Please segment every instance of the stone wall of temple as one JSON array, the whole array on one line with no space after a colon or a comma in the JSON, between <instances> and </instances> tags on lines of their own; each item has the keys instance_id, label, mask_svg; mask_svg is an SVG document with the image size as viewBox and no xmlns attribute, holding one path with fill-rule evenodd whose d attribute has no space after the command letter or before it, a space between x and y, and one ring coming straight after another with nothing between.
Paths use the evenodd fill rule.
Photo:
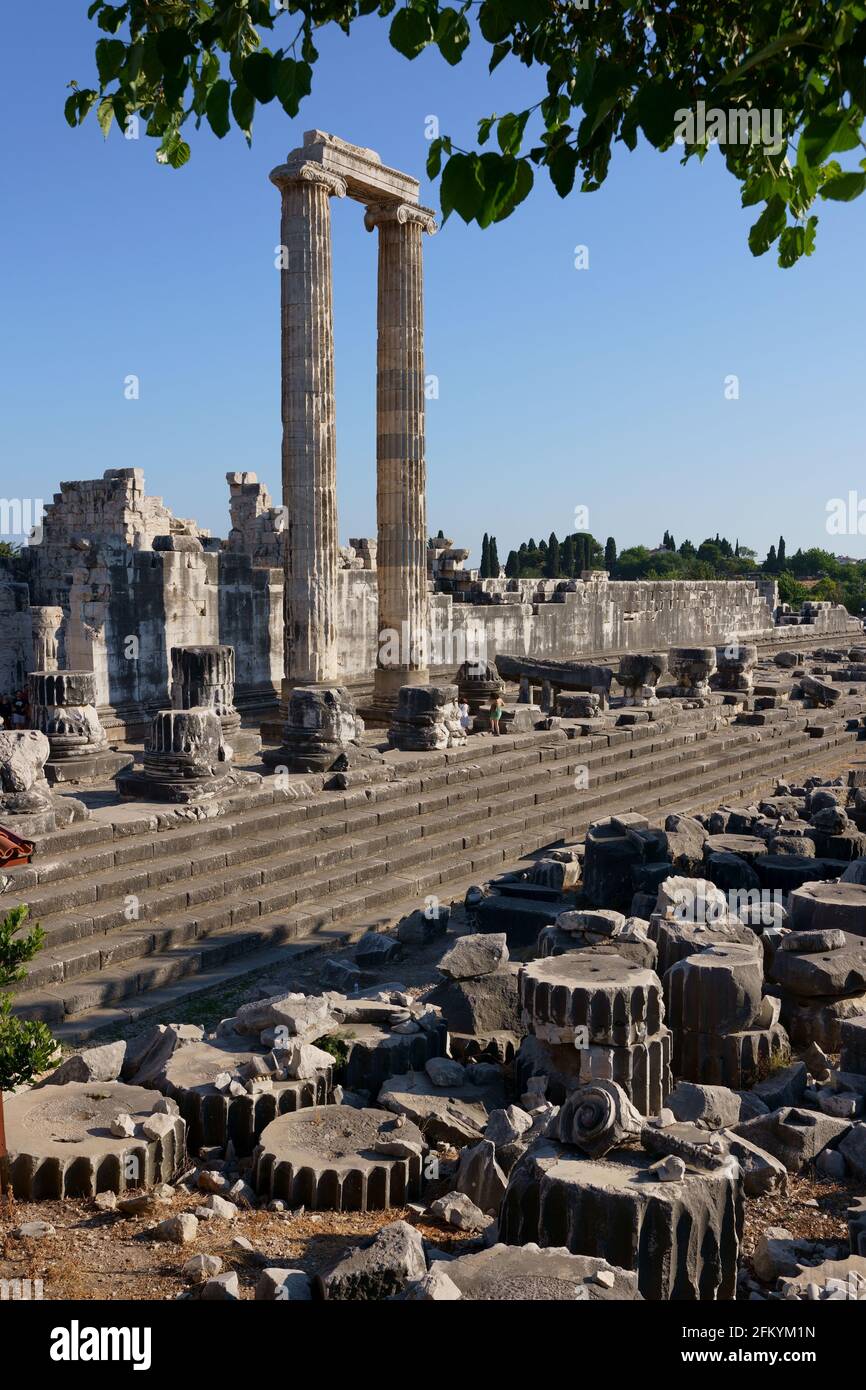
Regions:
<instances>
[{"instance_id":1,"label":"stone wall of temple","mask_svg":"<svg viewBox=\"0 0 866 1390\"><path fill-rule=\"evenodd\" d=\"M109 724L113 715L128 726L142 725L150 712L169 704L171 646L222 643L235 647L237 705L259 710L276 702L283 674L283 508L273 507L267 488L251 472L228 474L232 528L227 543L213 538L190 521L177 520L158 498L147 497L139 470L109 470L103 479L64 484L45 514L42 542L28 549L30 589L0 572L0 690L22 685L33 659L30 603L62 607L65 665L96 672L99 705ZM853 635L861 625L830 604L809 605L807 629L791 614L774 626L775 587L744 581L612 582L597 571L577 581L478 579L453 565L440 584L455 591L430 593L427 661L434 672L453 671L464 659L490 659L499 653L558 659L773 637L788 640ZM337 679L357 688L372 684L380 641L375 542L354 539L342 550L336 576ZM410 664L399 645L409 634L395 633L397 665Z\"/></svg>"},{"instance_id":2,"label":"stone wall of temple","mask_svg":"<svg viewBox=\"0 0 866 1390\"><path fill-rule=\"evenodd\" d=\"M9 694L25 685L27 673L32 667L32 638L29 591L26 584L16 582L6 569L0 568L0 694Z\"/></svg>"}]
</instances>

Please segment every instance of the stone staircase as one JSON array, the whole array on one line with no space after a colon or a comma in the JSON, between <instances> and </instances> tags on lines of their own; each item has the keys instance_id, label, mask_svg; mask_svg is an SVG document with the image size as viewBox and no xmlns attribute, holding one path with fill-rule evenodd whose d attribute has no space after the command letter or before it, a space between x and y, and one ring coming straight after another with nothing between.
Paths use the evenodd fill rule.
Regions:
<instances>
[{"instance_id":1,"label":"stone staircase","mask_svg":"<svg viewBox=\"0 0 866 1390\"><path fill-rule=\"evenodd\" d=\"M670 712L660 705L657 719L570 740L562 729L494 739L475 737L463 748L400 760L400 780L292 799L271 782L228 798L222 817L161 829L153 812L118 814L105 806L90 820L43 838L31 866L10 872L15 881L3 902L26 901L47 938L15 998L18 1013L47 1020L62 1041L77 1041L151 1012L169 1013L182 999L286 959L288 950L321 948L393 922L434 895L446 901L545 846L576 838L591 821L615 812L691 811L753 796L781 777L804 776L853 747L866 702L848 698L828 712L784 706L759 729L733 723L717 726L720 707Z\"/></svg>"}]
</instances>

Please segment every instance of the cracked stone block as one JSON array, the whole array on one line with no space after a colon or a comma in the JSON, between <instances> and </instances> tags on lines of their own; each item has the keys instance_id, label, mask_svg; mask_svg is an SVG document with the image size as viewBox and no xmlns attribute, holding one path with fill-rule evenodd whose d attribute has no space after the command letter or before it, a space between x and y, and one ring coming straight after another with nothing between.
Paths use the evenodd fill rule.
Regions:
<instances>
[{"instance_id":1,"label":"cracked stone block","mask_svg":"<svg viewBox=\"0 0 866 1390\"><path fill-rule=\"evenodd\" d=\"M426 1276L427 1268L423 1240L419 1231L404 1221L398 1221L382 1228L370 1242L349 1252L328 1271L318 1275L316 1281L322 1297L329 1301L362 1300L366 1301L387 1299L402 1292L407 1285Z\"/></svg>"},{"instance_id":2,"label":"cracked stone block","mask_svg":"<svg viewBox=\"0 0 866 1390\"><path fill-rule=\"evenodd\" d=\"M802 1061L796 1061L784 1068L773 1071L771 1075L753 1087L753 1091L767 1106L769 1110L779 1109L783 1106L796 1106L804 1099L808 1079L806 1067Z\"/></svg>"},{"instance_id":3,"label":"cracked stone block","mask_svg":"<svg viewBox=\"0 0 866 1390\"><path fill-rule=\"evenodd\" d=\"M640 1301L636 1273L610 1265L606 1260L575 1254L564 1248L543 1248L531 1242L520 1246L498 1244L480 1252L459 1256L447 1263L447 1273L465 1301Z\"/></svg>"},{"instance_id":4,"label":"cracked stone block","mask_svg":"<svg viewBox=\"0 0 866 1390\"><path fill-rule=\"evenodd\" d=\"M459 938L440 960L437 967L445 975L455 980L473 979L489 974L506 966L509 959L506 933L472 933Z\"/></svg>"},{"instance_id":5,"label":"cracked stone block","mask_svg":"<svg viewBox=\"0 0 866 1390\"><path fill-rule=\"evenodd\" d=\"M843 945L813 953L779 949L775 954L770 972L772 977L784 990L801 998L811 999L820 996L840 996L863 992L866 988L866 937L844 934Z\"/></svg>"},{"instance_id":6,"label":"cracked stone block","mask_svg":"<svg viewBox=\"0 0 866 1390\"><path fill-rule=\"evenodd\" d=\"M102 1083L70 1082L61 1087L46 1087L22 1092L5 1098L5 1116L8 1156L3 1162L4 1180L21 1201L95 1196L100 1191L125 1192L128 1188L149 1187L170 1181L186 1159L186 1125L181 1117L159 1116L165 1122L158 1137L146 1139L141 1127L153 1117L154 1092L112 1081ZM129 1114L135 1120L138 1137L113 1136L110 1125L120 1112Z\"/></svg>"},{"instance_id":7,"label":"cracked stone block","mask_svg":"<svg viewBox=\"0 0 866 1390\"><path fill-rule=\"evenodd\" d=\"M734 1090L747 1089L769 1068L790 1056L790 1043L785 1029L778 1024L766 1029L756 1028L720 1034L707 1034L681 1030L673 1031L672 1066L674 1075L701 1085L727 1086Z\"/></svg>"},{"instance_id":8,"label":"cracked stone block","mask_svg":"<svg viewBox=\"0 0 866 1390\"><path fill-rule=\"evenodd\" d=\"M664 1018L661 983L655 974L617 956L591 956L581 952L531 962L521 971L519 987L523 1016L535 1035L553 1044L575 1043L582 1035L586 1042L625 1047L658 1033Z\"/></svg>"},{"instance_id":9,"label":"cracked stone block","mask_svg":"<svg viewBox=\"0 0 866 1390\"><path fill-rule=\"evenodd\" d=\"M540 1140L512 1170L500 1215L500 1234L507 1245L539 1244L544 1247L564 1247L575 1254L603 1258L616 1267L636 1273L641 1296L655 1300L707 1300L734 1299L743 1211L740 1179L729 1165L710 1171L688 1167L682 1181L660 1181L652 1174L653 1157L643 1152L618 1150L599 1160L580 1158L553 1141Z\"/></svg>"},{"instance_id":10,"label":"cracked stone block","mask_svg":"<svg viewBox=\"0 0 866 1390\"><path fill-rule=\"evenodd\" d=\"M556 923L542 928L538 936L536 953L539 958L554 957L576 951L587 951L596 955L608 955L615 954L633 964L655 971L658 960L657 945L648 939L638 938L637 933L634 940L619 936L604 942L596 938L591 945L587 937L561 928Z\"/></svg>"},{"instance_id":11,"label":"cracked stone block","mask_svg":"<svg viewBox=\"0 0 866 1390\"><path fill-rule=\"evenodd\" d=\"M205 1146L223 1147L230 1141L241 1158L251 1154L262 1131L279 1115L306 1107L329 1104L333 1089L333 1066L319 1068L314 1077L301 1080L281 1079L274 1070L270 1070L271 1088L249 1092L245 1086L236 1091L215 1084L223 1072L232 1076L245 1069L252 1070L267 1056L279 1055L252 1052L241 1037L220 1039L215 1042L191 1042L175 1051L164 1064L156 1084L162 1093L176 1102L188 1126L188 1142L191 1153Z\"/></svg>"},{"instance_id":12,"label":"cracked stone block","mask_svg":"<svg viewBox=\"0 0 866 1390\"><path fill-rule=\"evenodd\" d=\"M654 914L650 919L649 934L658 949L658 973L662 979L668 970L679 961L704 950L707 946L737 944L751 947L757 953L758 949L754 932L747 926L739 922L727 921L716 921L711 924L666 918Z\"/></svg>"},{"instance_id":13,"label":"cracked stone block","mask_svg":"<svg viewBox=\"0 0 866 1390\"><path fill-rule=\"evenodd\" d=\"M668 1025L675 1032L685 1030L695 1033L719 1035L750 1028L761 1008L763 973L762 965L750 947L732 944L711 946L678 962L669 969L665 977L665 999Z\"/></svg>"},{"instance_id":14,"label":"cracked stone block","mask_svg":"<svg viewBox=\"0 0 866 1390\"><path fill-rule=\"evenodd\" d=\"M416 1071L391 1077L380 1090L377 1104L414 1122L424 1135L426 1141L432 1144L443 1142L461 1147L468 1143L476 1143L482 1138L491 1112L504 1107L505 1095L503 1081L480 1087L470 1083L445 1089L435 1086L426 1073Z\"/></svg>"},{"instance_id":15,"label":"cracked stone block","mask_svg":"<svg viewBox=\"0 0 866 1390\"><path fill-rule=\"evenodd\" d=\"M733 1128L735 1132L779 1159L789 1172L797 1173L808 1163L813 1161L824 1148L842 1138L851 1128L850 1122L830 1117L818 1112L792 1107L787 1107L741 1123Z\"/></svg>"},{"instance_id":16,"label":"cracked stone block","mask_svg":"<svg viewBox=\"0 0 866 1390\"><path fill-rule=\"evenodd\" d=\"M681 1079L666 1100L666 1104L679 1122L699 1121L709 1128L718 1129L739 1122L742 1103L739 1096L730 1088L724 1086L702 1085Z\"/></svg>"},{"instance_id":17,"label":"cracked stone block","mask_svg":"<svg viewBox=\"0 0 866 1390\"><path fill-rule=\"evenodd\" d=\"M794 1046L805 1047L814 1042L829 1053L839 1052L842 1042L842 1028L846 1021L866 1015L866 992L840 998L821 998L807 999L784 993L782 1000L782 1020Z\"/></svg>"},{"instance_id":18,"label":"cracked stone block","mask_svg":"<svg viewBox=\"0 0 866 1390\"><path fill-rule=\"evenodd\" d=\"M787 1170L782 1162L774 1156L742 1136L726 1129L719 1132L729 1151L739 1164L743 1179L743 1189L746 1196L755 1198L776 1193L784 1193L787 1188Z\"/></svg>"},{"instance_id":19,"label":"cracked stone block","mask_svg":"<svg viewBox=\"0 0 866 1390\"><path fill-rule=\"evenodd\" d=\"M255 1301L312 1301L312 1283L310 1278L303 1270L272 1267L263 1268L259 1275L255 1290Z\"/></svg>"},{"instance_id":20,"label":"cracked stone block","mask_svg":"<svg viewBox=\"0 0 866 1390\"><path fill-rule=\"evenodd\" d=\"M461 1152L455 1182L455 1189L465 1194L483 1212L496 1215L507 1185L507 1178L497 1162L495 1146L489 1139L482 1139L478 1144L464 1147Z\"/></svg>"},{"instance_id":21,"label":"cracked stone block","mask_svg":"<svg viewBox=\"0 0 866 1390\"><path fill-rule=\"evenodd\" d=\"M450 1033L483 1034L504 1032L521 1033L518 981L520 967L513 963L505 968L473 979L444 981L426 995L427 1002L440 1008Z\"/></svg>"},{"instance_id":22,"label":"cracked stone block","mask_svg":"<svg viewBox=\"0 0 866 1390\"><path fill-rule=\"evenodd\" d=\"M53 1085L63 1085L69 1082L100 1082L117 1080L120 1076L126 1052L126 1043L121 1041L89 1049L65 1059L61 1064L46 1080L44 1084Z\"/></svg>"},{"instance_id":23,"label":"cracked stone block","mask_svg":"<svg viewBox=\"0 0 866 1390\"><path fill-rule=\"evenodd\" d=\"M360 1211L380 1210L402 1205L420 1195L423 1141L421 1131L412 1123L385 1110L326 1105L280 1116L265 1129L255 1152L252 1181L259 1196L267 1200L285 1200L293 1207L302 1205L311 1210ZM406 1157L391 1156L374 1151L376 1145L396 1137L419 1147L419 1153Z\"/></svg>"},{"instance_id":24,"label":"cracked stone block","mask_svg":"<svg viewBox=\"0 0 866 1390\"><path fill-rule=\"evenodd\" d=\"M446 1224L467 1232L481 1232L495 1224L494 1218L485 1214L466 1194L458 1191L453 1191L432 1202L430 1209L432 1215Z\"/></svg>"}]
</instances>

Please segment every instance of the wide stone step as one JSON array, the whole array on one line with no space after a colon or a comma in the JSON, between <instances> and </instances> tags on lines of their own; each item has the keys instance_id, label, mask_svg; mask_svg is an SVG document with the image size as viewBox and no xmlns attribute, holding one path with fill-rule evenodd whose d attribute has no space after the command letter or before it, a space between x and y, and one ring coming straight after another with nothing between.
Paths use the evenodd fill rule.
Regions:
<instances>
[{"instance_id":1,"label":"wide stone step","mask_svg":"<svg viewBox=\"0 0 866 1390\"><path fill-rule=\"evenodd\" d=\"M117 1000L211 968L214 963L284 941L307 939L344 918L367 914L403 897L416 906L425 894L457 878L467 883L498 870L511 857L515 860L559 838L577 836L598 813L593 798L583 802L581 814L574 816L572 786L550 787L546 804L528 815L499 816L493 829L450 837L431 837L421 858L428 863L432 853L437 867L418 877L388 874L393 865L384 863L374 886L343 893L333 879L308 886L324 894L324 902L296 906L287 911L263 912L269 900L248 897L237 903L219 905L190 919L179 913L148 928L138 928L39 957L35 967L47 987L40 994L32 977L15 1002L19 1012L55 1020L109 1006ZM748 745L753 753L738 766L729 763L709 783L706 763L666 774L651 787L639 776L618 788L617 803L606 810L650 810L671 803L670 783L676 783L680 805L712 805L714 785L743 794L773 778L781 753L787 762L801 757L812 766L820 754L857 735L841 731L821 741L801 741L801 749L782 748L777 741ZM47 976L60 969L64 981L50 984ZM635 793L626 808L620 797ZM495 834L496 844L486 843Z\"/></svg>"}]
</instances>

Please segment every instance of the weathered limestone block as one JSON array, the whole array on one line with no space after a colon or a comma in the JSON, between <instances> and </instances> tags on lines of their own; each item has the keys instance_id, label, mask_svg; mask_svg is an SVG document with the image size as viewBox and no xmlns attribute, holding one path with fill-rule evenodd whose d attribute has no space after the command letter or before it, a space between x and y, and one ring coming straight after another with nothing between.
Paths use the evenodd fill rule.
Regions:
<instances>
[{"instance_id":1,"label":"weathered limestone block","mask_svg":"<svg viewBox=\"0 0 866 1390\"><path fill-rule=\"evenodd\" d=\"M441 958L437 968L448 977L458 980L478 978L506 966L509 959L506 935L502 933L472 933L460 937Z\"/></svg>"},{"instance_id":2,"label":"weathered limestone block","mask_svg":"<svg viewBox=\"0 0 866 1390\"><path fill-rule=\"evenodd\" d=\"M24 840L66 825L73 820L86 818L90 813L81 803L69 797L54 797L44 771L50 751L48 739L40 730L0 730L0 820Z\"/></svg>"},{"instance_id":3,"label":"weathered limestone block","mask_svg":"<svg viewBox=\"0 0 866 1390\"><path fill-rule=\"evenodd\" d=\"M802 694L813 707L824 708L830 708L839 700L843 692L841 685L835 685L827 681L823 681L804 672L799 678L799 683Z\"/></svg>"},{"instance_id":4,"label":"weathered limestone block","mask_svg":"<svg viewBox=\"0 0 866 1390\"><path fill-rule=\"evenodd\" d=\"M232 750L232 761L237 762L254 756L261 747L260 735L241 728L241 717L234 705L235 679L235 649L229 645L196 645L171 647L171 702L174 709L212 708L219 718L225 742Z\"/></svg>"},{"instance_id":5,"label":"weathered limestone block","mask_svg":"<svg viewBox=\"0 0 866 1390\"><path fill-rule=\"evenodd\" d=\"M866 885L852 882L814 882L805 884L791 892L789 903L790 925L795 930L837 929L859 936L866 936Z\"/></svg>"},{"instance_id":6,"label":"weathered limestone block","mask_svg":"<svg viewBox=\"0 0 866 1390\"><path fill-rule=\"evenodd\" d=\"M545 1077L547 1098L554 1104L561 1104L572 1091L597 1082L613 1082L623 1089L633 1105L643 1115L658 1114L671 1087L671 1034L663 1026L658 1033L628 1047L611 1047L595 1044L580 1048L570 1045L553 1045L531 1036L524 1039L515 1059L515 1078L518 1092L528 1091L532 1077Z\"/></svg>"},{"instance_id":7,"label":"weathered limestone block","mask_svg":"<svg viewBox=\"0 0 866 1390\"><path fill-rule=\"evenodd\" d=\"M228 787L229 752L224 742L219 718L213 709L202 707L186 710L164 710L155 715L144 745L143 770L123 772L117 778L118 793L124 798L142 798L181 803L190 803L213 797Z\"/></svg>"},{"instance_id":8,"label":"weathered limestone block","mask_svg":"<svg viewBox=\"0 0 866 1390\"><path fill-rule=\"evenodd\" d=\"M560 927L558 918L556 923L543 927L539 933L536 950L540 958L553 957L576 951L586 951L596 955L606 955L615 954L632 963L656 972L658 957L657 946L639 930L635 930L633 934L624 934L605 940L597 938L591 939L589 933L585 934ZM638 924L641 919L629 919Z\"/></svg>"},{"instance_id":9,"label":"weathered limestone block","mask_svg":"<svg viewBox=\"0 0 866 1390\"><path fill-rule=\"evenodd\" d=\"M580 1150L592 1158L600 1158L626 1140L640 1135L643 1119L622 1088L615 1083L602 1081L581 1088L568 1096L548 1126L547 1137Z\"/></svg>"},{"instance_id":10,"label":"weathered limestone block","mask_svg":"<svg viewBox=\"0 0 866 1390\"><path fill-rule=\"evenodd\" d=\"M674 695L687 698L707 698L710 694L709 678L716 669L716 650L712 647L681 647L671 649L668 656L669 668L675 682Z\"/></svg>"},{"instance_id":11,"label":"weathered limestone block","mask_svg":"<svg viewBox=\"0 0 866 1390\"><path fill-rule=\"evenodd\" d=\"M702 1085L717 1085L740 1089L748 1087L770 1067L779 1065L791 1053L788 1035L780 1023L764 1028L754 1028L720 1034L711 1034L681 1030L673 1030L672 1067L674 1075Z\"/></svg>"},{"instance_id":12,"label":"weathered limestone block","mask_svg":"<svg viewBox=\"0 0 866 1390\"><path fill-rule=\"evenodd\" d=\"M753 687L753 669L757 661L757 647L752 644L732 644L716 648L716 661L717 669L713 683L716 689L737 692L750 692Z\"/></svg>"},{"instance_id":13,"label":"weathered limestone block","mask_svg":"<svg viewBox=\"0 0 866 1390\"><path fill-rule=\"evenodd\" d=\"M710 1171L688 1167L680 1181L661 1181L653 1174L650 1154L619 1150L600 1160L582 1159L554 1141L538 1141L512 1171L500 1214L500 1234L509 1246L535 1242L543 1246L565 1247L573 1253L604 1258L617 1267L636 1272L642 1297L655 1300L707 1300L734 1299L742 1218L741 1184L735 1168L723 1167Z\"/></svg>"},{"instance_id":14,"label":"weathered limestone block","mask_svg":"<svg viewBox=\"0 0 866 1390\"><path fill-rule=\"evenodd\" d=\"M333 1090L333 1067L321 1066L310 1079L287 1079L278 1064L282 1054L250 1051L239 1037L233 1042L222 1038L218 1043L198 1042L178 1048L167 1061L156 1085L163 1094L176 1102L188 1126L188 1146L192 1153L204 1146L224 1147L230 1140L238 1156L245 1157L251 1153L262 1131L279 1115L305 1107L330 1104ZM226 1073L239 1083L235 1088L214 1084ZM251 1083L254 1089L238 1094L244 1083Z\"/></svg>"},{"instance_id":15,"label":"weathered limestone block","mask_svg":"<svg viewBox=\"0 0 866 1390\"><path fill-rule=\"evenodd\" d=\"M317 1040L319 1047L327 1043L339 1057L337 1075L340 1082L351 1090L367 1090L374 1093L387 1078L413 1070L422 1070L429 1058L445 1056L448 1032L443 1021L433 1027L418 1027L418 1032L396 1033L372 1023L352 1023L343 1028L336 1028Z\"/></svg>"},{"instance_id":16,"label":"weathered limestone block","mask_svg":"<svg viewBox=\"0 0 866 1390\"><path fill-rule=\"evenodd\" d=\"M108 748L107 735L100 722L96 707L97 694L96 677L92 671L39 670L31 673L29 679L33 726L45 734L50 743L50 753L45 769L49 782L83 785L111 778L121 770L132 765L133 755L114 752Z\"/></svg>"},{"instance_id":17,"label":"weathered limestone block","mask_svg":"<svg viewBox=\"0 0 866 1390\"><path fill-rule=\"evenodd\" d=\"M479 660L464 662L458 669L454 679L457 687L459 700L467 702L472 713L477 713L497 695L504 695L505 683L501 678L494 663Z\"/></svg>"},{"instance_id":18,"label":"weathered limestone block","mask_svg":"<svg viewBox=\"0 0 866 1390\"><path fill-rule=\"evenodd\" d=\"M398 1221L379 1230L372 1240L342 1256L330 1270L317 1276L317 1284L322 1298L328 1301L374 1301L390 1299L400 1294L406 1286L425 1277L427 1273L427 1265L421 1233L404 1221Z\"/></svg>"},{"instance_id":19,"label":"weathered limestone block","mask_svg":"<svg viewBox=\"0 0 866 1390\"><path fill-rule=\"evenodd\" d=\"M824 1148L843 1137L851 1128L850 1122L825 1115L819 1112L791 1107L785 1108L755 1117L733 1127L735 1132L768 1152L781 1161L789 1172L797 1173L808 1163L813 1161Z\"/></svg>"},{"instance_id":20,"label":"weathered limestone block","mask_svg":"<svg viewBox=\"0 0 866 1390\"><path fill-rule=\"evenodd\" d=\"M667 668L667 655L659 653L646 654L627 654L620 658L619 669L614 678L626 693L626 704L641 706L655 702L655 688Z\"/></svg>"},{"instance_id":21,"label":"weathered limestone block","mask_svg":"<svg viewBox=\"0 0 866 1390\"><path fill-rule=\"evenodd\" d=\"M360 742L364 727L347 690L341 687L305 686L292 689L287 705L287 719L283 729L283 742L278 750L266 752L263 756L265 763L272 768L284 767L290 772L309 772L330 770L339 757L364 758L364 752Z\"/></svg>"},{"instance_id":22,"label":"weathered limestone block","mask_svg":"<svg viewBox=\"0 0 866 1390\"><path fill-rule=\"evenodd\" d=\"M580 1044L581 1031L585 1042L626 1047L658 1032L664 1019L661 984L656 975L617 956L595 956L583 951L542 959L529 963L520 974L520 998L525 1020L536 1036L553 1044Z\"/></svg>"},{"instance_id":23,"label":"weathered limestone block","mask_svg":"<svg viewBox=\"0 0 866 1390\"><path fill-rule=\"evenodd\" d=\"M532 1242L519 1246L499 1244L477 1253L462 1255L447 1263L448 1276L465 1301L641 1301L636 1274L610 1265L606 1260L571 1254L567 1249L544 1249Z\"/></svg>"},{"instance_id":24,"label":"weathered limestone block","mask_svg":"<svg viewBox=\"0 0 866 1390\"><path fill-rule=\"evenodd\" d=\"M815 951L800 951L781 949L784 939L774 956L770 972L772 977L785 991L802 999L850 995L866 991L866 937L839 932L833 943Z\"/></svg>"},{"instance_id":25,"label":"weathered limestone block","mask_svg":"<svg viewBox=\"0 0 866 1390\"><path fill-rule=\"evenodd\" d=\"M464 1193L483 1213L497 1215L507 1184L507 1178L497 1162L495 1146L491 1140L483 1139L476 1144L462 1148L455 1180L455 1190Z\"/></svg>"},{"instance_id":26,"label":"weathered limestone block","mask_svg":"<svg viewBox=\"0 0 866 1390\"><path fill-rule=\"evenodd\" d=\"M31 606L30 611L32 626L33 654L33 670L41 672L56 671L61 664L61 651L62 641L61 632L64 616L62 606Z\"/></svg>"},{"instance_id":27,"label":"weathered limestone block","mask_svg":"<svg viewBox=\"0 0 866 1390\"><path fill-rule=\"evenodd\" d=\"M426 995L427 1001L441 1009L449 1031L467 1034L486 1034L492 1032L522 1032L518 984L519 968L515 963L477 978L444 981Z\"/></svg>"},{"instance_id":28,"label":"weathered limestone block","mask_svg":"<svg viewBox=\"0 0 866 1390\"><path fill-rule=\"evenodd\" d=\"M842 1023L840 1029L841 1048L840 1071L866 1075L866 1017L860 1016Z\"/></svg>"},{"instance_id":29,"label":"weathered limestone block","mask_svg":"<svg viewBox=\"0 0 866 1390\"><path fill-rule=\"evenodd\" d=\"M443 1087L435 1085L426 1072L415 1072L390 1077L379 1091L378 1104L397 1115L404 1116L416 1124L430 1143L446 1142L461 1147L467 1143L477 1143L483 1136L489 1114L505 1105L505 1092L501 1081L479 1086L470 1081Z\"/></svg>"},{"instance_id":30,"label":"weathered limestone block","mask_svg":"<svg viewBox=\"0 0 866 1390\"><path fill-rule=\"evenodd\" d=\"M75 1082L25 1091L5 1098L5 1116L8 1157L3 1164L4 1182L8 1182L15 1196L26 1201L94 1196L101 1191L123 1192L128 1188L146 1187L171 1180L185 1160L185 1123L181 1117L153 1113L159 1102L153 1092L118 1082ZM110 1127L119 1113L132 1117L132 1134L114 1138ZM151 1139L144 1132L153 1118L159 1121Z\"/></svg>"},{"instance_id":31,"label":"weathered limestone block","mask_svg":"<svg viewBox=\"0 0 866 1390\"><path fill-rule=\"evenodd\" d=\"M838 1052L841 1046L841 1030L845 1021L866 1014L866 991L838 998L830 997L816 997L809 999L784 991L781 1003L781 1019L790 1037L791 1043L798 1047L807 1047L813 1042L829 1053Z\"/></svg>"},{"instance_id":32,"label":"weathered limestone block","mask_svg":"<svg viewBox=\"0 0 866 1390\"><path fill-rule=\"evenodd\" d=\"M394 747L406 751L420 751L439 750L466 743L466 734L460 725L457 704L458 691L456 685L405 685L400 688L393 720L388 732L389 743Z\"/></svg>"},{"instance_id":33,"label":"weathered limestone block","mask_svg":"<svg viewBox=\"0 0 866 1390\"><path fill-rule=\"evenodd\" d=\"M749 945L728 944L710 946L677 962L665 974L665 996L669 1025L675 1033L679 1031L719 1035L748 1028L754 1023L761 1006L763 979L762 963Z\"/></svg>"},{"instance_id":34,"label":"weathered limestone block","mask_svg":"<svg viewBox=\"0 0 866 1390\"><path fill-rule=\"evenodd\" d=\"M304 1205L308 1210L367 1211L402 1206L420 1193L424 1139L419 1129L409 1121L400 1122L388 1111L333 1105L302 1110L276 1118L264 1131L255 1153L252 1181L259 1195L270 1200L283 1199L293 1206ZM406 1145L406 1156L397 1156L379 1151L377 1145L398 1139Z\"/></svg>"},{"instance_id":35,"label":"weathered limestone block","mask_svg":"<svg viewBox=\"0 0 866 1390\"><path fill-rule=\"evenodd\" d=\"M673 965L712 946L740 945L752 949L757 957L760 952L758 940L751 928L739 922L729 921L718 921L711 924L693 923L655 915L650 919L649 934L658 947L658 972L662 979Z\"/></svg>"}]
</instances>

